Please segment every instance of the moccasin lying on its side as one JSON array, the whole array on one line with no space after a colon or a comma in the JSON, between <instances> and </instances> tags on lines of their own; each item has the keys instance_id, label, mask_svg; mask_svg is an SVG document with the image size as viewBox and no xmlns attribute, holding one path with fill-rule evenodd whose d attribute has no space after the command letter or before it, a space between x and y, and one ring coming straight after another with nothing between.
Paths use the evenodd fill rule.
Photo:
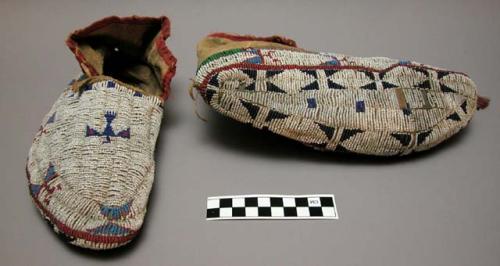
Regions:
<instances>
[{"instance_id":1,"label":"moccasin lying on its side","mask_svg":"<svg viewBox=\"0 0 500 266\"><path fill-rule=\"evenodd\" d=\"M380 57L362 58L330 53L309 52L297 47L294 41L279 36L259 37L214 33L198 43L198 67L194 85L209 105L219 112L236 120L298 141L318 149L384 156L407 154L428 149L442 142L466 126L477 108L485 108L488 102L486 98L478 97L473 81L465 74L408 61Z\"/></svg>"},{"instance_id":2,"label":"moccasin lying on its side","mask_svg":"<svg viewBox=\"0 0 500 266\"><path fill-rule=\"evenodd\" d=\"M163 113L163 105L169 93L170 81L174 74L176 60L164 43L170 32L169 18L127 17L108 17L70 35L67 43L79 62L84 74L72 83L60 96L44 119L29 152L27 167L29 190L35 204L54 229L72 244L91 249L109 249L129 243L140 229L143 221L155 171L154 151Z\"/></svg>"}]
</instances>

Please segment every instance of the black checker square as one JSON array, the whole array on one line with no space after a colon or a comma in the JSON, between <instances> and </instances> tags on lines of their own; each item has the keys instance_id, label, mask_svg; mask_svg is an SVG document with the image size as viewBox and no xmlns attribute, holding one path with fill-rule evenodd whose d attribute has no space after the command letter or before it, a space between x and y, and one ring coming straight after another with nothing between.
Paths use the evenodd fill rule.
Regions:
<instances>
[{"instance_id":1,"label":"black checker square","mask_svg":"<svg viewBox=\"0 0 500 266\"><path fill-rule=\"evenodd\" d=\"M258 207L258 215L264 217L270 217L271 215L271 207Z\"/></svg>"},{"instance_id":2,"label":"black checker square","mask_svg":"<svg viewBox=\"0 0 500 266\"><path fill-rule=\"evenodd\" d=\"M245 199L245 207L257 207L258 205L258 198L256 197L248 197L246 198Z\"/></svg>"},{"instance_id":3,"label":"black checker square","mask_svg":"<svg viewBox=\"0 0 500 266\"><path fill-rule=\"evenodd\" d=\"M297 211L296 207L284 207L284 216L287 217L297 217Z\"/></svg>"},{"instance_id":4,"label":"black checker square","mask_svg":"<svg viewBox=\"0 0 500 266\"><path fill-rule=\"evenodd\" d=\"M283 207L283 198L281 197L271 197L270 199L271 207Z\"/></svg>"},{"instance_id":5,"label":"black checker square","mask_svg":"<svg viewBox=\"0 0 500 266\"><path fill-rule=\"evenodd\" d=\"M334 206L333 199L330 197L320 197L321 206L324 207L332 207Z\"/></svg>"},{"instance_id":6,"label":"black checker square","mask_svg":"<svg viewBox=\"0 0 500 266\"><path fill-rule=\"evenodd\" d=\"M219 208L214 208L212 209L207 209L207 218L216 218L220 217L220 215Z\"/></svg>"},{"instance_id":7,"label":"black checker square","mask_svg":"<svg viewBox=\"0 0 500 266\"><path fill-rule=\"evenodd\" d=\"M232 208L232 216L235 217L245 217L246 213L245 211L245 207L236 207Z\"/></svg>"},{"instance_id":8,"label":"black checker square","mask_svg":"<svg viewBox=\"0 0 500 266\"><path fill-rule=\"evenodd\" d=\"M220 208L227 207L232 207L232 199L230 198L223 198L222 200L221 198L219 204Z\"/></svg>"},{"instance_id":9,"label":"black checker square","mask_svg":"<svg viewBox=\"0 0 500 266\"><path fill-rule=\"evenodd\" d=\"M299 207L308 207L308 198L306 197L298 197L300 198L295 198L296 206Z\"/></svg>"},{"instance_id":10,"label":"black checker square","mask_svg":"<svg viewBox=\"0 0 500 266\"><path fill-rule=\"evenodd\" d=\"M309 213L311 217L319 217L323 216L322 208L320 207L309 207Z\"/></svg>"}]
</instances>

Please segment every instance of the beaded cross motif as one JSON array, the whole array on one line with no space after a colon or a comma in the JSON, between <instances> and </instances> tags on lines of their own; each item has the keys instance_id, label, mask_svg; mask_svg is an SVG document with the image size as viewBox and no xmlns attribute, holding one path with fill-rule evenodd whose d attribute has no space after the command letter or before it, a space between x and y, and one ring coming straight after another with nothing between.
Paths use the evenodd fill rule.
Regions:
<instances>
[{"instance_id":1,"label":"beaded cross motif","mask_svg":"<svg viewBox=\"0 0 500 266\"><path fill-rule=\"evenodd\" d=\"M116 117L116 113L111 111L107 111L104 116L106 120L106 125L103 131L101 132L94 128L92 128L87 125L86 130L86 137L95 136L105 137L104 138L103 143L110 143L111 141L111 137L119 137L123 138L130 139L130 128L125 129L120 131L116 133L115 132L112 126L112 122Z\"/></svg>"}]
</instances>

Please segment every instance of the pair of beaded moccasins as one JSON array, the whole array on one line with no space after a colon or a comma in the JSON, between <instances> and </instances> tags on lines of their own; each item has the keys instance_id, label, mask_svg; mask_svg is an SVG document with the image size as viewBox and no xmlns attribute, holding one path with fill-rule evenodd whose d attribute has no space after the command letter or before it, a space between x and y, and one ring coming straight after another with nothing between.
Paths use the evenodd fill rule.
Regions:
<instances>
[{"instance_id":1,"label":"pair of beaded moccasins","mask_svg":"<svg viewBox=\"0 0 500 266\"><path fill-rule=\"evenodd\" d=\"M152 18L135 17L108 17L71 34L67 40L67 44L80 64L83 74L72 82L60 96L44 119L30 149L27 164L29 191L36 206L58 234L62 235L71 244L92 249L111 249L128 243L136 236L142 225L155 172L154 149L162 119L163 105L169 94L171 80L175 73L176 59L164 43L170 32L170 25L167 17ZM354 57L339 54L310 52L297 47L294 41L277 36L261 37L218 33L209 35L198 44L198 65L194 85L207 103L219 112L236 120L298 141L317 149L383 156L402 155L431 148L453 135L468 124L476 109L486 107L487 100L478 96L473 82L465 74L412 62L379 57L368 58Z\"/></svg>"}]
</instances>

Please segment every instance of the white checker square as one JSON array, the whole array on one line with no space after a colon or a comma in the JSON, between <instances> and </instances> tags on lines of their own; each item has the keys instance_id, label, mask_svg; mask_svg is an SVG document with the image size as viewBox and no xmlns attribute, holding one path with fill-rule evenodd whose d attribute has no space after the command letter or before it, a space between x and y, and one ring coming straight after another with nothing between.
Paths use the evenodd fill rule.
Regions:
<instances>
[{"instance_id":1,"label":"white checker square","mask_svg":"<svg viewBox=\"0 0 500 266\"><path fill-rule=\"evenodd\" d=\"M284 215L284 208L282 207L271 207L271 216L276 217L283 217Z\"/></svg>"},{"instance_id":2,"label":"white checker square","mask_svg":"<svg viewBox=\"0 0 500 266\"><path fill-rule=\"evenodd\" d=\"M219 199L208 199L207 202L207 209L210 209L219 208Z\"/></svg>"},{"instance_id":3,"label":"white checker square","mask_svg":"<svg viewBox=\"0 0 500 266\"><path fill-rule=\"evenodd\" d=\"M245 213L247 217L258 217L258 207L246 207L245 209Z\"/></svg>"},{"instance_id":4,"label":"white checker square","mask_svg":"<svg viewBox=\"0 0 500 266\"><path fill-rule=\"evenodd\" d=\"M220 217L231 217L232 215L232 208L220 208Z\"/></svg>"},{"instance_id":5,"label":"white checker square","mask_svg":"<svg viewBox=\"0 0 500 266\"><path fill-rule=\"evenodd\" d=\"M245 207L245 199L243 198L234 198L232 201L232 206L235 207Z\"/></svg>"},{"instance_id":6,"label":"white checker square","mask_svg":"<svg viewBox=\"0 0 500 266\"><path fill-rule=\"evenodd\" d=\"M308 203L310 207L320 207L321 205L320 198L318 197L312 197L308 198Z\"/></svg>"},{"instance_id":7,"label":"white checker square","mask_svg":"<svg viewBox=\"0 0 500 266\"><path fill-rule=\"evenodd\" d=\"M258 206L261 207L269 207L271 206L270 199L269 197L259 197L258 200Z\"/></svg>"},{"instance_id":8,"label":"white checker square","mask_svg":"<svg viewBox=\"0 0 500 266\"><path fill-rule=\"evenodd\" d=\"M283 206L286 207L293 207L297 206L295 204L295 198L294 198L287 197L283 198Z\"/></svg>"},{"instance_id":9,"label":"white checker square","mask_svg":"<svg viewBox=\"0 0 500 266\"><path fill-rule=\"evenodd\" d=\"M323 216L328 217L336 217L336 213L335 212L334 207L322 207L322 210Z\"/></svg>"},{"instance_id":10,"label":"white checker square","mask_svg":"<svg viewBox=\"0 0 500 266\"><path fill-rule=\"evenodd\" d=\"M308 207L297 207L297 216L300 217L308 217L310 216L309 209Z\"/></svg>"}]
</instances>

